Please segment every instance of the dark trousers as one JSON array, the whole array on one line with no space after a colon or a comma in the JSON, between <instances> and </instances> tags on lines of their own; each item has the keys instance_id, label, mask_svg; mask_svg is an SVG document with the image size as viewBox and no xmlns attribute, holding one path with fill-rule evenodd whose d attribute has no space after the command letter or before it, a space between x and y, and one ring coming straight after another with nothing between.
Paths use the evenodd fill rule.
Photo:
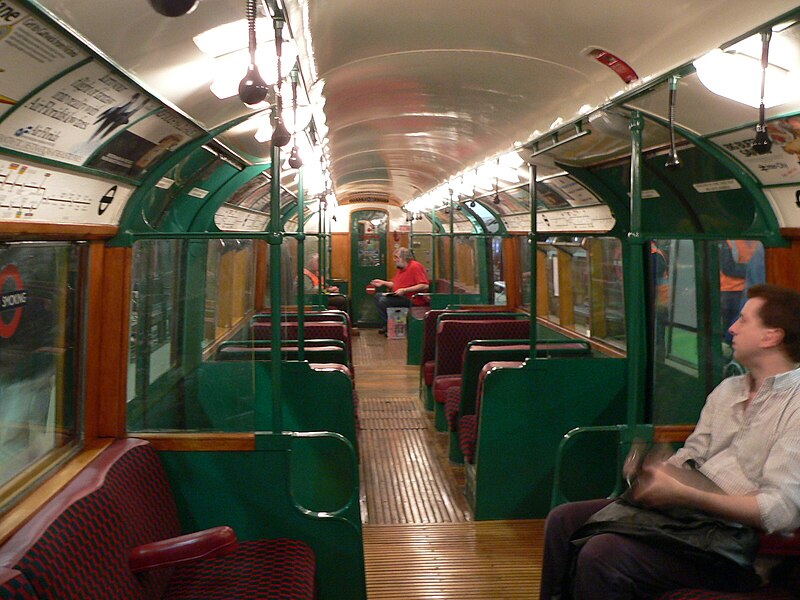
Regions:
<instances>
[{"instance_id":1,"label":"dark trousers","mask_svg":"<svg viewBox=\"0 0 800 600\"><path fill-rule=\"evenodd\" d=\"M386 328L388 319L387 310L389 308L394 308L411 307L411 303L410 299L404 296L399 296L383 293L376 293L374 297L381 322L381 328Z\"/></svg>"},{"instance_id":2,"label":"dark trousers","mask_svg":"<svg viewBox=\"0 0 800 600\"><path fill-rule=\"evenodd\" d=\"M685 559L639 540L615 534L597 534L578 550L569 542L570 536L584 524L589 517L612 501L604 499L565 504L554 508L547 517L541 585L541 600L555 600L559 599L588 600L642 599L656 597L663 592L684 587L693 587L729 591L750 589L753 582L735 567L730 570L715 568L696 560ZM572 581L568 579L573 554L578 551Z\"/></svg>"}]
</instances>

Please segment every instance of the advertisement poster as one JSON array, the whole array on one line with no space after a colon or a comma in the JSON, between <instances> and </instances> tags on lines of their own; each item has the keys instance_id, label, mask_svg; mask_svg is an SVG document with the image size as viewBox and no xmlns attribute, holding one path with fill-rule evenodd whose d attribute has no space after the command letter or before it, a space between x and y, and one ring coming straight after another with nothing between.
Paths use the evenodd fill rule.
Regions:
<instances>
[{"instance_id":1,"label":"advertisement poster","mask_svg":"<svg viewBox=\"0 0 800 600\"><path fill-rule=\"evenodd\" d=\"M75 165L83 165L89 157L123 127L141 118L156 107L155 103L122 77L96 62L90 62L74 70L45 88L15 108L0 125L0 146Z\"/></svg>"},{"instance_id":2,"label":"advertisement poster","mask_svg":"<svg viewBox=\"0 0 800 600\"><path fill-rule=\"evenodd\" d=\"M78 46L25 10L19 2L3 0L0 15L0 115L4 114L23 97L31 91L64 70L87 58L87 54Z\"/></svg>"},{"instance_id":3,"label":"advertisement poster","mask_svg":"<svg viewBox=\"0 0 800 600\"><path fill-rule=\"evenodd\" d=\"M137 178L143 176L154 165L166 155L173 152L191 140L197 138L203 133L201 129L166 108L162 108L142 119L115 136L98 150L85 165L111 173Z\"/></svg>"},{"instance_id":4,"label":"advertisement poster","mask_svg":"<svg viewBox=\"0 0 800 600\"><path fill-rule=\"evenodd\" d=\"M132 193L132 187L87 176L77 175L53 168L0 158L0 221L19 221L117 225L126 202Z\"/></svg>"},{"instance_id":5,"label":"advertisement poster","mask_svg":"<svg viewBox=\"0 0 800 600\"><path fill-rule=\"evenodd\" d=\"M712 141L741 162L758 178L763 185L771 185L800 182L800 116L768 121L767 126L772 145L770 153L761 155L752 152L752 145L755 134L754 128L749 128L711 138Z\"/></svg>"}]
</instances>

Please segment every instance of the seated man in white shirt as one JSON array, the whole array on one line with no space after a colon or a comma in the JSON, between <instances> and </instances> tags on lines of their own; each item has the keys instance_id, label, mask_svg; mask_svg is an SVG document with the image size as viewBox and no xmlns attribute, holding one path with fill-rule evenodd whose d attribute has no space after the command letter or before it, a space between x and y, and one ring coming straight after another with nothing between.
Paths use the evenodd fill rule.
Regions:
<instances>
[{"instance_id":1,"label":"seated man in white shirt","mask_svg":"<svg viewBox=\"0 0 800 600\"><path fill-rule=\"evenodd\" d=\"M644 466L630 492L633 503L658 511L679 507L700 511L712 518L749 526L765 532L792 531L800 527L800 307L800 293L775 286L762 284L748 289L748 300L730 330L734 357L750 371L745 375L724 379L708 397L696 427L682 449L665 461L655 461ZM613 501L605 499L567 504L554 508L547 518L541 592L541 600L601 598L605 599L649 597L682 586L742 592L759 582L752 570L732 563L720 568L653 543L640 537L602 531L580 541L580 547L570 540L593 516ZM698 473L715 485L704 488L690 484L682 474Z\"/></svg>"}]
</instances>

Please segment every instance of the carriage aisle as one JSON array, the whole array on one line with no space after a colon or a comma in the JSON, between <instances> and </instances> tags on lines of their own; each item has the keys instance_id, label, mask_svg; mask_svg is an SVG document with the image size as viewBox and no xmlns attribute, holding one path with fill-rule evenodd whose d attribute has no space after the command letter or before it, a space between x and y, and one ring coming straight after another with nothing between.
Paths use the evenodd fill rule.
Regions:
<instances>
[{"instance_id":1,"label":"carriage aisle","mask_svg":"<svg viewBox=\"0 0 800 600\"><path fill-rule=\"evenodd\" d=\"M426 414L418 399L419 367L406 365L406 340L388 340L371 329L362 329L360 335L353 338L361 430L361 504L364 535L368 593L370 600L387 598L488 599L531 599L537 597L541 560L542 521L496 521L474 522L463 494L463 468L450 465L447 456L447 434L435 432L432 416Z\"/></svg>"}]
</instances>

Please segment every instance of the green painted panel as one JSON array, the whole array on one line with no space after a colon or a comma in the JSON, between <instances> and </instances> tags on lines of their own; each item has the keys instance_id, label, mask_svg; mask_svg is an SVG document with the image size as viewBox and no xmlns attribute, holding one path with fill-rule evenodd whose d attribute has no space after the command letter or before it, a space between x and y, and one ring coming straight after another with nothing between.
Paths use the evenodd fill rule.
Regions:
<instances>
[{"instance_id":1,"label":"green painted panel","mask_svg":"<svg viewBox=\"0 0 800 600\"><path fill-rule=\"evenodd\" d=\"M240 540L286 537L304 541L312 547L316 555L318 594L319 600L366 600L362 535L358 507L357 462L343 439L299 438L291 434L258 434L257 450L253 452L161 452L162 457L177 503L183 531L190 532L224 524L233 527ZM338 509L331 516L313 513L328 508ZM325 486L316 485L317 477L326 480Z\"/></svg>"},{"instance_id":2,"label":"green painted panel","mask_svg":"<svg viewBox=\"0 0 800 600\"><path fill-rule=\"evenodd\" d=\"M642 228L645 233L665 237L677 237L704 233L713 236L740 237L744 231L755 234L766 233L767 226L756 207L757 201L745 186L733 190L700 191L694 186L729 180L737 180L737 174L711 155L696 147L690 147L680 151L681 168L673 171L664 167L664 157L660 155L645 158L643 173ZM588 178L595 178L601 185L596 187L605 188L618 197L626 197L630 188L630 167L628 162L610 167L587 170Z\"/></svg>"},{"instance_id":3,"label":"green painted panel","mask_svg":"<svg viewBox=\"0 0 800 600\"><path fill-rule=\"evenodd\" d=\"M485 379L480 418L480 428L475 467L470 485L473 489L475 518L481 520L529 518L544 518L549 511L557 447L562 437L568 431L579 426L624 423L626 411L627 368L626 359L598 358L569 358L528 361L523 368L495 370Z\"/></svg>"},{"instance_id":4,"label":"green painted panel","mask_svg":"<svg viewBox=\"0 0 800 600\"><path fill-rule=\"evenodd\" d=\"M272 429L273 410L270 365L269 361L213 361L202 363L196 371L182 380L168 393L150 395L151 400L144 406L137 399L129 404L129 431L160 431L165 430L237 432L268 431ZM281 380L292 384L282 387L283 401L282 408L283 428L289 431L332 431L342 434L352 445L356 446L355 419L351 380L343 372L312 370L307 362L284 362L281 366Z\"/></svg>"}]
</instances>

